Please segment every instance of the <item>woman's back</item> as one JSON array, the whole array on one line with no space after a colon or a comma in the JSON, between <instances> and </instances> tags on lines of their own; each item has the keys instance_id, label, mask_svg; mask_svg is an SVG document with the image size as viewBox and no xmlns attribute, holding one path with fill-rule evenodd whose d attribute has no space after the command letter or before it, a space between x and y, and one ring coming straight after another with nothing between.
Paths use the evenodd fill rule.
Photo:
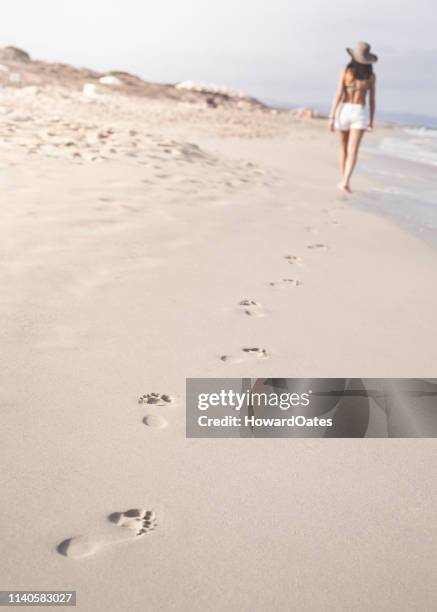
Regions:
<instances>
[{"instance_id":1,"label":"woman's back","mask_svg":"<svg viewBox=\"0 0 437 612\"><path fill-rule=\"evenodd\" d=\"M367 93L370 89L374 79L374 75L372 73L368 79L359 79L354 76L352 69L348 67L345 72L344 77L344 95L343 102L346 103L365 105Z\"/></svg>"}]
</instances>

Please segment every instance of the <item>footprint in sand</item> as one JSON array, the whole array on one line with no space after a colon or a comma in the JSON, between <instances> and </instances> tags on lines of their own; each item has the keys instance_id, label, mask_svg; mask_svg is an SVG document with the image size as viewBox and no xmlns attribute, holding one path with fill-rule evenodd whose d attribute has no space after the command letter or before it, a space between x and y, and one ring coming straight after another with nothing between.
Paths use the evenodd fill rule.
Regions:
<instances>
[{"instance_id":1,"label":"footprint in sand","mask_svg":"<svg viewBox=\"0 0 437 612\"><path fill-rule=\"evenodd\" d=\"M250 299L244 299L239 302L239 305L243 307L244 313L249 316L258 317L264 317L264 312L261 305L254 300Z\"/></svg>"},{"instance_id":2,"label":"footprint in sand","mask_svg":"<svg viewBox=\"0 0 437 612\"><path fill-rule=\"evenodd\" d=\"M321 243L317 243L315 244L307 245L307 248L315 250L327 250L329 247L326 245Z\"/></svg>"},{"instance_id":3,"label":"footprint in sand","mask_svg":"<svg viewBox=\"0 0 437 612\"><path fill-rule=\"evenodd\" d=\"M273 281L269 283L270 286L281 289L289 287L297 287L302 285L303 284L301 280L295 279L286 278L281 281Z\"/></svg>"},{"instance_id":4,"label":"footprint in sand","mask_svg":"<svg viewBox=\"0 0 437 612\"><path fill-rule=\"evenodd\" d=\"M174 399L171 395L152 392L141 396L138 401L139 404L143 404L161 406L168 406L174 403ZM153 429L165 429L168 425L168 421L162 416L158 414L146 414L143 419L143 423L147 426Z\"/></svg>"},{"instance_id":5,"label":"footprint in sand","mask_svg":"<svg viewBox=\"0 0 437 612\"><path fill-rule=\"evenodd\" d=\"M107 518L109 523L96 532L89 534L70 538L65 540L58 545L57 550L60 554L72 558L81 558L89 556L97 552L101 549L107 546L136 539L149 533L156 528L156 514L152 511L141 509L133 509L123 512L117 512L110 514Z\"/></svg>"},{"instance_id":6,"label":"footprint in sand","mask_svg":"<svg viewBox=\"0 0 437 612\"><path fill-rule=\"evenodd\" d=\"M284 258L285 259L287 260L289 264L293 265L297 265L301 266L303 262L302 258L298 256L292 255L285 255Z\"/></svg>"},{"instance_id":7,"label":"footprint in sand","mask_svg":"<svg viewBox=\"0 0 437 612\"><path fill-rule=\"evenodd\" d=\"M262 359L266 359L270 357L270 355L265 348L249 347L245 347L241 349L244 354L240 355L224 355L220 356L220 360L226 363L239 363L246 360L248 358Z\"/></svg>"}]
</instances>

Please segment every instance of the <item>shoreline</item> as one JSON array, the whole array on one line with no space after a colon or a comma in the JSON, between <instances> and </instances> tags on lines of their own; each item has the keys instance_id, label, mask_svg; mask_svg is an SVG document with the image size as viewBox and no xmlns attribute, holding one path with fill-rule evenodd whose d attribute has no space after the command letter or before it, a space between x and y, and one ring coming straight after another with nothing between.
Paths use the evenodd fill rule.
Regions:
<instances>
[{"instance_id":1,"label":"shoreline","mask_svg":"<svg viewBox=\"0 0 437 612\"><path fill-rule=\"evenodd\" d=\"M422 146L424 137L420 136L417 142L405 134L404 129L399 129L392 133L383 132L368 144L364 143L361 159L356 170L364 176L372 179L373 185L363 197L356 200L357 206L389 220L397 226L437 249L437 210L434 204L437 186L435 179L435 165L432 157L426 160L414 159L414 152ZM400 149L397 153L391 152L396 146ZM405 152L402 147L407 147Z\"/></svg>"}]
</instances>

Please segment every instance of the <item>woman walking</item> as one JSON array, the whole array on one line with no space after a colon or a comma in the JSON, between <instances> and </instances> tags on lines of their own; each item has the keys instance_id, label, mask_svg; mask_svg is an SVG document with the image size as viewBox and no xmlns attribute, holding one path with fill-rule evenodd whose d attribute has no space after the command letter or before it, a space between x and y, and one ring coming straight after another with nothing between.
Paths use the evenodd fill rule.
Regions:
<instances>
[{"instance_id":1,"label":"woman walking","mask_svg":"<svg viewBox=\"0 0 437 612\"><path fill-rule=\"evenodd\" d=\"M342 179L338 186L341 190L351 193L349 182L357 160L359 147L365 130L372 130L375 110L375 86L376 78L371 65L377 61L378 57L370 52L370 44L363 42L359 42L354 49L346 48L352 59L348 65L342 69L339 82L329 117L329 127L331 131L339 130L340 144L339 164ZM366 105L367 96L369 100L369 110Z\"/></svg>"}]
</instances>

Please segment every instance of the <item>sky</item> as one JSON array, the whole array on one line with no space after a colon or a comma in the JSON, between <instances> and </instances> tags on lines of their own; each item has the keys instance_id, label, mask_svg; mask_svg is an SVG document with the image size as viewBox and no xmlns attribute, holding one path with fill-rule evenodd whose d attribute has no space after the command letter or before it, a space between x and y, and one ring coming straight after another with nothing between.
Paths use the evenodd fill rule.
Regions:
<instances>
[{"instance_id":1,"label":"sky","mask_svg":"<svg viewBox=\"0 0 437 612\"><path fill-rule=\"evenodd\" d=\"M1 0L0 25L0 46L13 45L25 49L33 58L64 62L101 70L126 70L151 81L170 82L189 80L220 84L247 92L269 102L293 106L310 105L328 106L335 90L340 68L349 60L344 47L353 47L359 39L369 42L380 60L376 66L378 89L377 107L383 111L437 115L437 0L235 0L42 0Z\"/></svg>"}]
</instances>

